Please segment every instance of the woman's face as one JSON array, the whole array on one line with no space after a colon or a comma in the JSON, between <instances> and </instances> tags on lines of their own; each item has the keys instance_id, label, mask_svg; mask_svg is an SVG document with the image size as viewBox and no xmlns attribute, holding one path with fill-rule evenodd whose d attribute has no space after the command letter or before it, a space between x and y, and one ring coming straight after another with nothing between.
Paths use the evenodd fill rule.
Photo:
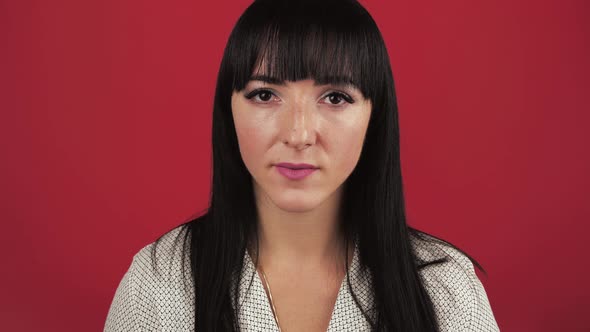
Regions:
<instances>
[{"instance_id":1,"label":"woman's face","mask_svg":"<svg viewBox=\"0 0 590 332\"><path fill-rule=\"evenodd\" d=\"M246 86L244 90L232 94L231 105L241 156L253 179L253 185L256 197L263 197L282 210L293 212L302 212L312 210L334 194L340 193L343 184L355 167L359 159L370 117L371 107L370 101L364 99L360 91L352 86L324 85L316 85L314 80L287 81L282 84L266 83L264 78L255 77ZM306 176L302 177L308 171L294 171L288 168L276 166L281 163L304 164L312 165L317 168Z\"/></svg>"}]
</instances>

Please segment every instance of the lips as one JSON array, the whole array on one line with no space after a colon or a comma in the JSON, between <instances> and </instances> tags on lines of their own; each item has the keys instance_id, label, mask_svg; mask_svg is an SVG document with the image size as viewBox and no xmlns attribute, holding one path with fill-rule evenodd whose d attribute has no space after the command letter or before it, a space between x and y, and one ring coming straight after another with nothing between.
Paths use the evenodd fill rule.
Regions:
<instances>
[{"instance_id":1,"label":"lips","mask_svg":"<svg viewBox=\"0 0 590 332\"><path fill-rule=\"evenodd\" d=\"M283 163L279 163L274 165L280 174L287 178L291 180L300 180L305 178L309 175L315 172L319 167L311 164L303 163L289 163L285 162Z\"/></svg>"},{"instance_id":2,"label":"lips","mask_svg":"<svg viewBox=\"0 0 590 332\"><path fill-rule=\"evenodd\" d=\"M299 163L297 164L293 163L289 163L283 162L285 163L279 163L274 166L281 167L295 170L304 169L315 169L319 168L319 167L309 164L303 163Z\"/></svg>"}]
</instances>

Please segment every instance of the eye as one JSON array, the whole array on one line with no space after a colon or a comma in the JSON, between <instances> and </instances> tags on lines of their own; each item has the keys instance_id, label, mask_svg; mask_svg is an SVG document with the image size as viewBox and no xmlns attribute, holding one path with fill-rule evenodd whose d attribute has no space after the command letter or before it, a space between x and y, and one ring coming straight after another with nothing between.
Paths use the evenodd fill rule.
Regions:
<instances>
[{"instance_id":1,"label":"eye","mask_svg":"<svg viewBox=\"0 0 590 332\"><path fill-rule=\"evenodd\" d=\"M256 89L251 92L244 97L250 100L254 98L256 102L262 103L266 103L270 101L271 101L272 97L275 96L273 92L269 90L265 89Z\"/></svg>"},{"instance_id":2,"label":"eye","mask_svg":"<svg viewBox=\"0 0 590 332\"><path fill-rule=\"evenodd\" d=\"M341 106L345 103L340 103L343 101L349 103L354 103L354 101L351 97L346 94L339 92L332 92L323 98L327 99L331 105L337 106Z\"/></svg>"}]
</instances>

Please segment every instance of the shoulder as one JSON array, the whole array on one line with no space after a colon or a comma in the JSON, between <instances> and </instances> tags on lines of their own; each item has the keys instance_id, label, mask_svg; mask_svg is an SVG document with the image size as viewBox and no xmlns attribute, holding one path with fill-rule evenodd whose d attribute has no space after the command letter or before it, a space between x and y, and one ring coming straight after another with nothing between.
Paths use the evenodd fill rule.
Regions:
<instances>
[{"instance_id":1,"label":"shoulder","mask_svg":"<svg viewBox=\"0 0 590 332\"><path fill-rule=\"evenodd\" d=\"M104 331L155 331L164 326L176 329L183 330L191 326L191 315L194 304L194 296L190 274L190 264L182 264L191 260L189 256L184 254L185 248L184 244L188 240L186 227L180 226L166 233L157 240L141 248L133 257L127 271L122 278L117 288L107 315Z\"/></svg>"},{"instance_id":2,"label":"shoulder","mask_svg":"<svg viewBox=\"0 0 590 332\"><path fill-rule=\"evenodd\" d=\"M180 225L167 232L155 241L150 243L139 250L133 257L132 264L136 271L142 275L149 276L153 276L159 280L164 281L176 277L175 273L181 269L190 266L188 245L190 244L190 233L185 225Z\"/></svg>"},{"instance_id":3,"label":"shoulder","mask_svg":"<svg viewBox=\"0 0 590 332\"><path fill-rule=\"evenodd\" d=\"M434 264L424 264L419 271L427 291L433 303L440 327L442 331L499 331L484 288L475 271L472 261L464 254L449 244L428 235L422 236L412 236L412 244L418 262L430 262L440 260L444 260Z\"/></svg>"}]
</instances>

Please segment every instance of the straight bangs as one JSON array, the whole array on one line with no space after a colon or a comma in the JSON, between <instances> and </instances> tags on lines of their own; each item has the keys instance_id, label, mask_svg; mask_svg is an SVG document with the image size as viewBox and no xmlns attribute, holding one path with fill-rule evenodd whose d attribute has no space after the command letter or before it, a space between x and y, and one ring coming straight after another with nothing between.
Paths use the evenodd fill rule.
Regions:
<instances>
[{"instance_id":1,"label":"straight bangs","mask_svg":"<svg viewBox=\"0 0 590 332\"><path fill-rule=\"evenodd\" d=\"M229 74L233 75L231 82L234 91L241 91L254 76L270 83L277 83L307 79L312 79L321 84L351 84L362 92L364 98L374 101L387 82L385 76L390 64L382 60L387 57L382 38L375 23L366 10L355 1L340 1L328 0L312 2L308 0L271 2L271 0L256 0L245 12L236 25L229 42L228 56ZM382 45L377 50L374 45Z\"/></svg>"}]
</instances>

